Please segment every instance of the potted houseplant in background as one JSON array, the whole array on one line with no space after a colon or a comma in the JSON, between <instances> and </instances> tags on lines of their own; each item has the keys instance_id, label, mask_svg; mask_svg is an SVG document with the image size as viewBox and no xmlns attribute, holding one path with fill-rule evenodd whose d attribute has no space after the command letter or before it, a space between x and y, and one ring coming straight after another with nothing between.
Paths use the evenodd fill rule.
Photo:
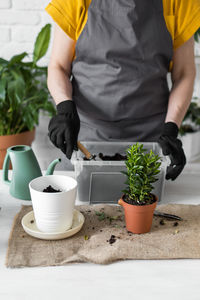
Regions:
<instances>
[{"instance_id":1,"label":"potted houseplant in background","mask_svg":"<svg viewBox=\"0 0 200 300\"><path fill-rule=\"evenodd\" d=\"M179 133L181 141L182 141L187 160L187 162L191 162L196 160L200 158L200 106L197 98L193 98L193 101L191 102L183 121L180 128Z\"/></svg>"},{"instance_id":2,"label":"potted houseplant in background","mask_svg":"<svg viewBox=\"0 0 200 300\"><path fill-rule=\"evenodd\" d=\"M42 110L48 112L50 117L56 113L53 103L48 100L47 75L47 67L38 66L37 63L46 53L49 45L51 25L47 24L42 29L38 35L35 42L32 60L24 62L24 59L28 58L28 53L24 52L18 55L13 56L9 61L2 58L0 58L0 169L2 167L7 148L17 144L24 144L30 146L35 136L35 126L38 125L39 111Z\"/></svg>"},{"instance_id":3,"label":"potted houseplant in background","mask_svg":"<svg viewBox=\"0 0 200 300\"><path fill-rule=\"evenodd\" d=\"M123 206L125 212L125 216L126 226L127 230L134 233L145 233L150 231L152 223L154 210L155 210L158 200L157 196L151 193L153 189L152 183L158 180L157 175L160 173L161 159L159 156L154 154L152 150L149 152L143 148L143 144L136 143L128 148L126 151L127 156L127 160L125 162L127 170L122 172L128 177L125 183L128 188L122 191L124 193L122 197L118 202L119 205Z\"/></svg>"}]
</instances>

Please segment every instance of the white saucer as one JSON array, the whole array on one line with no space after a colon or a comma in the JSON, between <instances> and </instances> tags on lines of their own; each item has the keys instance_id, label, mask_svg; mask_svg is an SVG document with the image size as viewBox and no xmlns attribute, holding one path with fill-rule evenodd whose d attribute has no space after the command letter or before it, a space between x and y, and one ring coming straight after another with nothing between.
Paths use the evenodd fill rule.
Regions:
<instances>
[{"instance_id":1,"label":"white saucer","mask_svg":"<svg viewBox=\"0 0 200 300\"><path fill-rule=\"evenodd\" d=\"M36 223L34 216L34 212L32 211L28 213L22 218L21 223L23 228L26 233L32 236L40 239L51 240L55 240L64 239L68 237L72 236L78 232L82 227L84 223L85 219L83 214L79 211L75 209L74 208L73 216L73 220L72 227L69 229L63 232L47 233L42 232L37 228Z\"/></svg>"}]
</instances>

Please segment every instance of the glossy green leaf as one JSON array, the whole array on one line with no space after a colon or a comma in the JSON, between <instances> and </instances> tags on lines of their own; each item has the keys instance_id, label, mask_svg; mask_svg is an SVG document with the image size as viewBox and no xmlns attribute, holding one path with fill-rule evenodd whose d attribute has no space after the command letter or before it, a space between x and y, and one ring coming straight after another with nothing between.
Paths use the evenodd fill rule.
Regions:
<instances>
[{"instance_id":1,"label":"glossy green leaf","mask_svg":"<svg viewBox=\"0 0 200 300\"><path fill-rule=\"evenodd\" d=\"M38 36L36 40L33 55L33 60L34 64L45 55L48 49L50 38L51 26L52 25L48 24L47 25L43 27Z\"/></svg>"},{"instance_id":2,"label":"glossy green leaf","mask_svg":"<svg viewBox=\"0 0 200 300\"><path fill-rule=\"evenodd\" d=\"M13 56L9 62L8 65L8 67L10 67L15 64L21 62L27 55L28 57L28 53L24 52L18 55Z\"/></svg>"},{"instance_id":3,"label":"glossy green leaf","mask_svg":"<svg viewBox=\"0 0 200 300\"><path fill-rule=\"evenodd\" d=\"M6 95L6 84L7 82L5 78L3 79L1 79L0 82L0 101L3 101L1 102L5 101Z\"/></svg>"},{"instance_id":4,"label":"glossy green leaf","mask_svg":"<svg viewBox=\"0 0 200 300\"><path fill-rule=\"evenodd\" d=\"M4 66L2 67L7 66L8 62L8 61L2 58L0 58L0 66Z\"/></svg>"},{"instance_id":5,"label":"glossy green leaf","mask_svg":"<svg viewBox=\"0 0 200 300\"><path fill-rule=\"evenodd\" d=\"M17 78L17 79L12 81L8 83L8 95L10 102L10 112L13 108L13 112L17 107L18 109L18 106L23 99L25 94L25 84L22 78Z\"/></svg>"}]
</instances>

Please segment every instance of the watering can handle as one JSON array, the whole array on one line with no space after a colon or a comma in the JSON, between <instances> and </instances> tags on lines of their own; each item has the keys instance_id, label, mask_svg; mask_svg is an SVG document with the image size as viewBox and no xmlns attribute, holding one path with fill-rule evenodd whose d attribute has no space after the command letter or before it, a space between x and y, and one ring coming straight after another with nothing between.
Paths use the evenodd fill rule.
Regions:
<instances>
[{"instance_id":1,"label":"watering can handle","mask_svg":"<svg viewBox=\"0 0 200 300\"><path fill-rule=\"evenodd\" d=\"M3 180L6 184L10 185L11 184L11 180L8 179L8 171L9 167L10 159L9 153L7 152L4 160L3 167Z\"/></svg>"}]
</instances>

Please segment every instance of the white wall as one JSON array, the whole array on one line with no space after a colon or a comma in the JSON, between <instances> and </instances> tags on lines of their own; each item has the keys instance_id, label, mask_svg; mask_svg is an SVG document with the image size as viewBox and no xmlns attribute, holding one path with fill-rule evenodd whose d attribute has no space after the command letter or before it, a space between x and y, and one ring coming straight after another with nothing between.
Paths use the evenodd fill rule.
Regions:
<instances>
[{"instance_id":1,"label":"white wall","mask_svg":"<svg viewBox=\"0 0 200 300\"><path fill-rule=\"evenodd\" d=\"M48 23L52 23L51 17L45 12L45 6L51 1L45 0L0 0L0 56L8 60L12 55L20 53L25 51L29 53L33 53L33 47L35 39L40 30L44 25ZM43 64L47 63L47 58L49 55L49 51L43 63Z\"/></svg>"},{"instance_id":2,"label":"white wall","mask_svg":"<svg viewBox=\"0 0 200 300\"><path fill-rule=\"evenodd\" d=\"M45 7L51 0L0 0L0 56L6 59L10 59L14 55L18 54L25 51L31 54L33 51L34 42L38 33L45 24L49 23L53 23L50 16L44 11ZM54 147L49 140L47 136L47 129L49 118L41 115L39 127L37 129L36 139L33 144L33 149L37 156L42 169L46 169L47 165L54 159L58 157L62 157L62 163L55 168L58 169L72 169L71 165L60 150ZM197 68L197 77L194 92L194 96L198 96L200 99L200 44L196 45L195 52L199 57L196 58ZM47 53L47 54L40 62L41 65L47 65L50 52L51 44ZM51 38L52 43L52 39L52 33ZM53 27L52 32L53 34Z\"/></svg>"}]
</instances>

